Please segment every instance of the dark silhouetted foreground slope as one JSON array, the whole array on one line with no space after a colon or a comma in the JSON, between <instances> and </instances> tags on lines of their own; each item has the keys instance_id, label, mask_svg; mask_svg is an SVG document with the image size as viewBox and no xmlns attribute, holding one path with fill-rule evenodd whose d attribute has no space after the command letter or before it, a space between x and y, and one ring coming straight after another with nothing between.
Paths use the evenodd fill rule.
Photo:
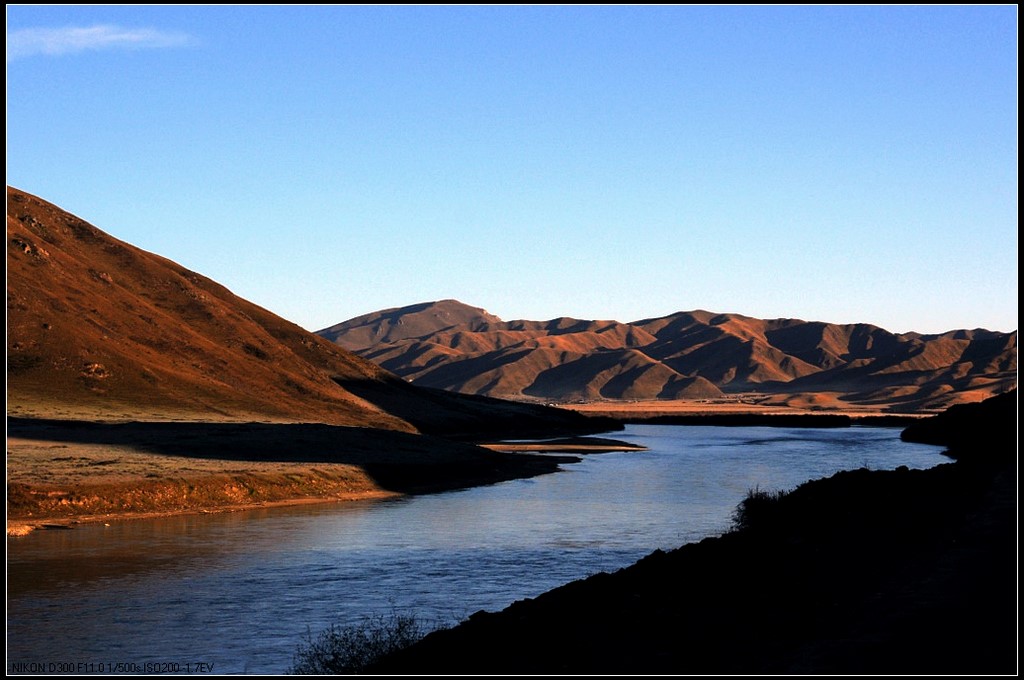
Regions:
<instances>
[{"instance_id":1,"label":"dark silhouetted foreground slope","mask_svg":"<svg viewBox=\"0 0 1024 680\"><path fill-rule=\"evenodd\" d=\"M985 425L1000 431L964 447L961 461L927 470L851 471L806 484L780 498L756 496L740 508L740 530L666 553L658 551L625 570L581 580L493 614L479 613L454 629L438 632L378 665L374 671L431 674L635 674L639 673L714 674L733 673L1012 674L1017 672L1017 567L1016 456L968 456L966 452L1015 438L1016 418L1001 417ZM983 411L1001 407L987 402Z\"/></svg>"},{"instance_id":2,"label":"dark silhouetted foreground slope","mask_svg":"<svg viewBox=\"0 0 1024 680\"><path fill-rule=\"evenodd\" d=\"M1016 421L1018 410L1018 392L1016 389L980 403L956 405L933 417L910 425L901 434L901 439L908 441L947 446L947 455L957 459L965 458L971 462L978 462L996 456L1011 457L1015 463L1017 452L1017 431L1005 428L1004 423ZM1000 462L1010 463L1010 458Z\"/></svg>"}]
</instances>

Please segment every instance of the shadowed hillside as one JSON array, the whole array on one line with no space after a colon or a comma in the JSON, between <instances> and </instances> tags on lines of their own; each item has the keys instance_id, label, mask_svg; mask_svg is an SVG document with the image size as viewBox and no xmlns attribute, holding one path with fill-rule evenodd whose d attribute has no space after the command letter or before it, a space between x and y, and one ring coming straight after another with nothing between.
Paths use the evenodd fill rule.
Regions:
<instances>
[{"instance_id":1,"label":"shadowed hillside","mask_svg":"<svg viewBox=\"0 0 1024 680\"><path fill-rule=\"evenodd\" d=\"M753 491L737 510L737 530L668 552L656 551L629 568L580 580L494 613L479 612L453 629L437 632L369 669L377 673L468 674L1015 674L1017 670L1017 599L1016 414L997 398L952 415L974 438L960 443L960 460L927 470L849 471L807 483L787 494ZM919 425L923 431L938 426L937 434L925 434L951 443L938 416Z\"/></svg>"},{"instance_id":2,"label":"shadowed hillside","mask_svg":"<svg viewBox=\"0 0 1024 680\"><path fill-rule=\"evenodd\" d=\"M1016 334L978 330L958 330L939 335L895 334L868 324L843 325L788 319L763 320L735 314L717 314L701 310L627 323L560 318L549 321L502 321L481 309L446 300L377 312L341 323L318 333L419 385L472 394L555 401L612 400L720 399L729 394L756 392L767 396L771 404L804 403L817 410L842 407L843 403L903 411L943 408L951 404L978 401L1016 386Z\"/></svg>"},{"instance_id":3,"label":"shadowed hillside","mask_svg":"<svg viewBox=\"0 0 1024 680\"><path fill-rule=\"evenodd\" d=\"M7 187L8 415L44 418L122 420L265 420L313 422L401 431L492 435L504 432L521 436L519 427L556 432L606 429L575 415L538 407L419 390L375 365L235 295L222 286L171 261L118 240L78 218L30 194Z\"/></svg>"},{"instance_id":4,"label":"shadowed hillside","mask_svg":"<svg viewBox=\"0 0 1024 680\"><path fill-rule=\"evenodd\" d=\"M1001 462L987 460L991 455L1011 455L1001 463L1016 464L1018 432L1007 428L1002 424L1016 421L1018 412L1018 391L1016 390L997 396L980 403L956 405L933 417L910 425L901 434L901 440L946 446L948 455L957 459L964 458L973 462Z\"/></svg>"}]
</instances>

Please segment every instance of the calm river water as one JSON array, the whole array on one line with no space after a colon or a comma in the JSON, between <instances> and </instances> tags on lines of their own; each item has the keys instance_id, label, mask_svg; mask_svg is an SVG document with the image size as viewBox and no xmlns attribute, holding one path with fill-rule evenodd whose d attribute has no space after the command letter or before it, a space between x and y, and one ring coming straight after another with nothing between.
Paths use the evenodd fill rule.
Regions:
<instances>
[{"instance_id":1,"label":"calm river water","mask_svg":"<svg viewBox=\"0 0 1024 680\"><path fill-rule=\"evenodd\" d=\"M289 668L298 643L334 623L351 624L370 614L402 611L451 623L481 609L495 610L583 576L624 567L657 548L668 549L728 530L734 508L750 488L789 489L805 481L849 468L926 468L947 461L936 447L899 442L899 429L870 428L814 429L751 427L631 426L614 437L648 446L650 451L592 455L556 474L461 491L386 501L320 505L85 526L69 531L40 531L7 541L7 672L60 664L50 670L81 672L110 669L113 663L144 671L146 663L195 672L198 663L212 664L214 673L279 673Z\"/></svg>"}]
</instances>

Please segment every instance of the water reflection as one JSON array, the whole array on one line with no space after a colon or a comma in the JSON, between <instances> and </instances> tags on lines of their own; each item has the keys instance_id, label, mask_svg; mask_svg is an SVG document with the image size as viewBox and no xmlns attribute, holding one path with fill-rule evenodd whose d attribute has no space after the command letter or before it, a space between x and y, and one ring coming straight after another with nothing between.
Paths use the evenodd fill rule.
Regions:
<instances>
[{"instance_id":1,"label":"water reflection","mask_svg":"<svg viewBox=\"0 0 1024 680\"><path fill-rule=\"evenodd\" d=\"M112 579L137 579L153 573L163 578L204 569L217 569L233 559L257 560L310 543L320 531L307 520L317 514L306 505L223 513L175 516L145 520L113 520L106 524L85 524L70 530L40 530L26 537L8 537L8 591L20 594L34 594L84 588ZM375 501L357 501L331 507L334 514L354 520L357 515L368 511Z\"/></svg>"}]
</instances>

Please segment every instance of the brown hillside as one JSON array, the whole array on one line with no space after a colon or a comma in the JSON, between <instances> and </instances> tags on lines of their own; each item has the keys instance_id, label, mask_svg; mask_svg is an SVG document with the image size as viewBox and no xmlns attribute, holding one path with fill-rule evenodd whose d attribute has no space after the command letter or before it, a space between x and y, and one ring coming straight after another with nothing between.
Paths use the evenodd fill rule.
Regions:
<instances>
[{"instance_id":1,"label":"brown hillside","mask_svg":"<svg viewBox=\"0 0 1024 680\"><path fill-rule=\"evenodd\" d=\"M437 365L414 379L414 383L448 390L476 394L490 394L496 396L521 395L539 374L583 356L579 354L546 348L512 348L473 356L463 360Z\"/></svg>"},{"instance_id":2,"label":"brown hillside","mask_svg":"<svg viewBox=\"0 0 1024 680\"><path fill-rule=\"evenodd\" d=\"M383 370L236 296L218 284L175 263L115 239L77 217L24 192L8 187L7 239L8 295L8 410L13 413L129 417L159 413L171 415L300 418L338 424L413 430L412 426L340 388L334 380L382 380Z\"/></svg>"},{"instance_id":3,"label":"brown hillside","mask_svg":"<svg viewBox=\"0 0 1024 680\"><path fill-rule=\"evenodd\" d=\"M582 419L567 420L564 412L424 391L413 387L378 366L239 297L213 281L164 258L119 241L77 217L25 192L8 187L7 221L8 329L8 414L33 417L116 420L248 420L295 421L437 433L492 431L522 423L566 429L580 427ZM444 316L444 303L433 313L436 321Z\"/></svg>"},{"instance_id":4,"label":"brown hillside","mask_svg":"<svg viewBox=\"0 0 1024 680\"><path fill-rule=\"evenodd\" d=\"M463 327L472 330L474 326L491 322L501 323L499 319L478 308L471 308L453 299L374 312L322 330L318 334L350 350L359 350L385 343L390 343L413 338L421 338L450 328Z\"/></svg>"},{"instance_id":5,"label":"brown hillside","mask_svg":"<svg viewBox=\"0 0 1024 680\"><path fill-rule=\"evenodd\" d=\"M844 403L905 411L930 410L982 399L1016 386L1016 333L999 333L981 329L952 331L940 335L894 334L871 324L834 324L796 319L764 319L699 310L629 323L559 318L548 321L520 320L505 322L479 309L448 300L407 307L408 321L398 309L367 315L320 332L348 347L364 343L372 336L367 331L386 316L391 327L415 328L415 338L377 342L358 352L415 383L471 394L564 401L594 400L719 399L728 393L762 393L765 403L809 403L817 409L841 409ZM445 325L437 319L463 319L462 325ZM828 400L807 399L816 393L830 394ZM801 395L790 401L784 395Z\"/></svg>"},{"instance_id":6,"label":"brown hillside","mask_svg":"<svg viewBox=\"0 0 1024 680\"><path fill-rule=\"evenodd\" d=\"M682 380L683 376L636 350L628 349L589 354L542 372L524 393L536 396L550 396L563 400L604 398L609 399L645 399L661 395L669 384Z\"/></svg>"}]
</instances>

